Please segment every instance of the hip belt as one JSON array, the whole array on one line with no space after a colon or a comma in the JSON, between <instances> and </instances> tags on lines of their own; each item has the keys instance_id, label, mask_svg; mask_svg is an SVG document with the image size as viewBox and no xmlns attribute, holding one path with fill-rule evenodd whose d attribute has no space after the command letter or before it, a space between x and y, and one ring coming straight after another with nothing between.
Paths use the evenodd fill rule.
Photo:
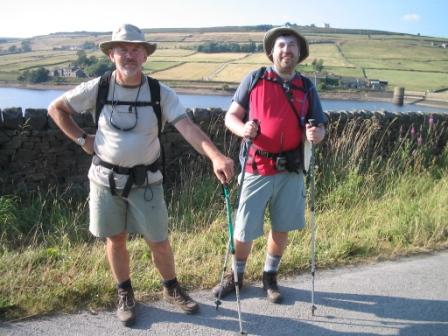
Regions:
<instances>
[{"instance_id":1,"label":"hip belt","mask_svg":"<svg viewBox=\"0 0 448 336\"><path fill-rule=\"evenodd\" d=\"M149 165L138 165L131 167L123 167L116 165L110 163L102 160L96 155L94 155L92 161L94 165L104 167L110 170L108 177L110 189L113 196L117 195L116 186L114 178L114 174L128 175L127 181L121 194L122 197L126 197L128 196L133 184L140 186L144 184L147 180L147 171L155 172L159 170L159 160L157 160L153 163Z\"/></svg>"},{"instance_id":2,"label":"hip belt","mask_svg":"<svg viewBox=\"0 0 448 336\"><path fill-rule=\"evenodd\" d=\"M301 145L298 148L288 151L277 153L273 153L269 152L259 149L255 149L254 156L260 156L265 157L271 159L276 170L281 171L288 170L286 171L298 173L303 169L303 150ZM258 172L255 161L253 159L252 164L254 172Z\"/></svg>"}]
</instances>

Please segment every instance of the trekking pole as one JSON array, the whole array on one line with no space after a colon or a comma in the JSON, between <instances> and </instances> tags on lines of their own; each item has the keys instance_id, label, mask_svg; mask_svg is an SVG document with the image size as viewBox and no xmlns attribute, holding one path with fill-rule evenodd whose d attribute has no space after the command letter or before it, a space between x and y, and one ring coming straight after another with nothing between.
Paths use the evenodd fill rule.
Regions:
<instances>
[{"instance_id":1,"label":"trekking pole","mask_svg":"<svg viewBox=\"0 0 448 336\"><path fill-rule=\"evenodd\" d=\"M224 260L220 283L220 289L217 298L215 299L216 309L217 311L220 304L221 306L221 300L220 300L222 293L224 277L225 273L227 269L227 264L230 251L233 255L235 252L233 237L232 212L230 204L230 198L228 189L227 185L223 184L222 186L223 194L225 200L226 208L226 215L228 227L228 242Z\"/></svg>"},{"instance_id":2,"label":"trekking pole","mask_svg":"<svg viewBox=\"0 0 448 336\"><path fill-rule=\"evenodd\" d=\"M216 299L215 298L216 309L217 311L222 302L220 299L222 294L223 284L225 272L227 271L227 264L230 251L232 245L232 237L229 231L229 237L228 241L225 255L223 265L223 267L220 280L220 287L218 295Z\"/></svg>"},{"instance_id":3,"label":"trekking pole","mask_svg":"<svg viewBox=\"0 0 448 336\"><path fill-rule=\"evenodd\" d=\"M311 154L309 170L310 196L310 200L309 204L310 208L311 234L311 269L312 281L311 304L312 302L311 311L313 317L314 313L317 308L314 301L314 292L315 290L314 285L316 269L315 250L316 252L316 235L315 212L315 182L314 178L315 154L315 145L311 141ZM308 121L311 126L317 126L315 119L309 119Z\"/></svg>"},{"instance_id":4,"label":"trekking pole","mask_svg":"<svg viewBox=\"0 0 448 336\"><path fill-rule=\"evenodd\" d=\"M238 274L236 268L236 258L234 242L233 237L233 231L232 210L230 198L230 194L227 185L223 183L223 191L225 199L226 207L227 220L228 224L229 238L228 250L232 255L232 262L233 260L232 266L235 285L235 290L237 303L237 307L239 323L239 334L246 335L246 332L243 331L241 308L239 288L238 282L239 284ZM221 295L222 287L221 285L219 296Z\"/></svg>"},{"instance_id":5,"label":"trekking pole","mask_svg":"<svg viewBox=\"0 0 448 336\"><path fill-rule=\"evenodd\" d=\"M222 294L224 275L226 271L228 258L231 252L233 261L232 266L235 285L235 291L236 295L240 332L238 332L242 335L246 335L247 333L243 331L241 313L240 295L239 290L239 284L238 273L236 269L236 259L233 235L232 212L230 199L230 195L227 184L222 184L226 205L226 211L228 227L229 238L226 253L224 259L223 271L222 271L220 283L220 289L217 297L215 301L217 311L220 304L221 305L220 299ZM242 165L241 178L239 185L236 202L236 210L238 210L239 206L240 197L244 180L245 174L245 169L247 162L250 148L252 144L252 138L246 138L246 151L244 155L244 161ZM253 120L258 124L258 119Z\"/></svg>"},{"instance_id":6,"label":"trekking pole","mask_svg":"<svg viewBox=\"0 0 448 336\"><path fill-rule=\"evenodd\" d=\"M243 185L245 174L245 169L247 162L249 154L249 151L252 144L252 139L248 138L246 141L247 147L247 151L244 157L241 174L241 178L237 195L236 204L236 212L239 208L239 203Z\"/></svg>"},{"instance_id":7,"label":"trekking pole","mask_svg":"<svg viewBox=\"0 0 448 336\"><path fill-rule=\"evenodd\" d=\"M231 202L230 201L229 191L227 186L223 184L223 192L226 202L227 216L228 230L228 234L229 238L225 255L224 260L220 283L220 289L217 298L215 299L216 309L217 311L221 302L220 297L221 299L224 277L225 273L227 269L227 264L230 251L234 255L235 251L234 247L233 234L233 227L230 226L232 220L231 216L233 215L229 211L229 207L227 207L227 201ZM252 140L249 138L247 141L247 151L244 157L244 161L242 169L240 185L239 186L236 203L236 210L239 206L239 201L245 174L245 167L247 162L249 150L252 144ZM233 269L236 269L235 265L233 265ZM235 281L239 281L236 278L239 276L236 276Z\"/></svg>"}]
</instances>

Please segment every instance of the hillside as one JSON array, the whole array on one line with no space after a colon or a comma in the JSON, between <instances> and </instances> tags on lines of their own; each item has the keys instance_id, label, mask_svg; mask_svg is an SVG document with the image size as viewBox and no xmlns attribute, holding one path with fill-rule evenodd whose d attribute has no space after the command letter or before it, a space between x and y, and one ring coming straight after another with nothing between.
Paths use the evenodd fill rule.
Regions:
<instances>
[{"instance_id":1,"label":"hillside","mask_svg":"<svg viewBox=\"0 0 448 336\"><path fill-rule=\"evenodd\" d=\"M328 76L342 76L349 79L377 79L389 82L386 90L392 90L396 86L403 86L408 90L423 92L443 89L448 86L448 55L447 42L438 38L369 30L356 30L309 27L297 27L310 41L310 57L298 68L301 72L314 76L314 71L311 64L314 60L323 60L324 69L316 77L321 78ZM253 53L237 52L207 53L197 51L198 46L213 42L238 44L261 43L265 32L270 25L247 27L222 27L179 29L145 29L146 39L158 43L158 49L145 65L145 72L178 88L205 88L218 90L234 88L246 73L269 62L262 52ZM21 72L42 67L50 69L58 67L66 67L77 58L77 51L88 43L95 45L110 38L110 32L66 32L34 37L29 40L32 52L10 53L11 48L20 49L22 40L0 39L0 85L17 84L17 78ZM85 50L88 56L103 56L96 48ZM71 77L58 82L73 84L80 80Z\"/></svg>"}]
</instances>

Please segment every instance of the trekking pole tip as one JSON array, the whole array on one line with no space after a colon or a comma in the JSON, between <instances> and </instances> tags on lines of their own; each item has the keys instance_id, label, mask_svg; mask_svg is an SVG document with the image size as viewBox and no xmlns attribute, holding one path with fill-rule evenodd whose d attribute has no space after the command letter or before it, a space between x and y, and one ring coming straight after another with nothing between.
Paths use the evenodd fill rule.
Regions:
<instances>
[{"instance_id":1,"label":"trekking pole tip","mask_svg":"<svg viewBox=\"0 0 448 336\"><path fill-rule=\"evenodd\" d=\"M218 299L215 300L216 309L217 311L220 305L221 305L221 301Z\"/></svg>"},{"instance_id":2,"label":"trekking pole tip","mask_svg":"<svg viewBox=\"0 0 448 336\"><path fill-rule=\"evenodd\" d=\"M315 316L315 310L318 308L314 305L312 305L311 310L312 316Z\"/></svg>"}]
</instances>

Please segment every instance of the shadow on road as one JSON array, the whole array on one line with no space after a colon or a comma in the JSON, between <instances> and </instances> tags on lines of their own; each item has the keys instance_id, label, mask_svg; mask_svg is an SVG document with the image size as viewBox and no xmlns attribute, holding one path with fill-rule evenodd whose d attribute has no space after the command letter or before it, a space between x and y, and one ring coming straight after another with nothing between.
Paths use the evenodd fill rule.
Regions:
<instances>
[{"instance_id":1,"label":"shadow on road","mask_svg":"<svg viewBox=\"0 0 448 336\"><path fill-rule=\"evenodd\" d=\"M242 293L242 309L244 328L251 335L327 335L331 336L342 335L357 335L368 336L379 335L378 333L337 331L333 330L335 325L365 328L371 330L389 328L398 329L401 336L429 335L438 336L448 336L448 301L436 300L426 300L374 295L365 295L325 292L315 292L318 309L315 317L310 314L309 291L300 290L288 287L280 287L286 301L280 306L282 311L286 305L289 313L278 316L269 313L263 314L250 311L245 303L251 300L259 300L263 293L261 289L249 286ZM216 332L234 332L238 335L239 328L236 310L235 295L223 300L225 306L216 311L214 302L211 298L207 298L208 302L204 303L204 299L201 300L201 311L199 315L189 316L180 312L172 311L170 307L155 307L148 305L139 305L139 322L134 328L146 330L150 330L153 323L165 322L179 324L193 324L210 328ZM340 316L334 315L319 315L320 311L342 312ZM371 315L372 317L360 318L354 317L352 313L361 316Z\"/></svg>"}]
</instances>

